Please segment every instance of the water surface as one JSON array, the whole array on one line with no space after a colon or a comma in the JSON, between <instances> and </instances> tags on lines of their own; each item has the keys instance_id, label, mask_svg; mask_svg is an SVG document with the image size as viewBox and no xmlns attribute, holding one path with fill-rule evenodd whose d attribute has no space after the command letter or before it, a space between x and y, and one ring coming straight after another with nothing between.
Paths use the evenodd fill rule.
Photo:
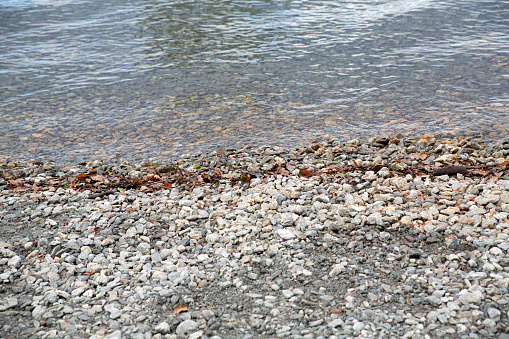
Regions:
<instances>
[{"instance_id":1,"label":"water surface","mask_svg":"<svg viewBox=\"0 0 509 339\"><path fill-rule=\"evenodd\" d=\"M266 1L46 0L4 0L0 6L0 155L12 158L34 158L72 161L117 155L138 160L171 157L180 153L269 144L298 145L317 139L367 138L387 134L478 133L489 139L504 137L509 129L509 3L503 1L429 0Z\"/></svg>"}]
</instances>

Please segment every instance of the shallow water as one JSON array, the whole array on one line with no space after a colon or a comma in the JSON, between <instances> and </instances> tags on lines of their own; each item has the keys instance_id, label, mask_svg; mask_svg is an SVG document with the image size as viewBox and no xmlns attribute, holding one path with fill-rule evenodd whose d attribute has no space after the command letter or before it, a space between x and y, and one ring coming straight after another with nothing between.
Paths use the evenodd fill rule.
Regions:
<instances>
[{"instance_id":1,"label":"shallow water","mask_svg":"<svg viewBox=\"0 0 509 339\"><path fill-rule=\"evenodd\" d=\"M369 137L400 132L413 134L476 133L492 139L506 136L509 126L509 3L504 1L361 0L357 1L260 1L24 0L4 0L0 6L0 155L14 159L23 157L69 161L116 156L139 160L170 157L180 153L269 144L298 145L317 140Z\"/></svg>"}]
</instances>

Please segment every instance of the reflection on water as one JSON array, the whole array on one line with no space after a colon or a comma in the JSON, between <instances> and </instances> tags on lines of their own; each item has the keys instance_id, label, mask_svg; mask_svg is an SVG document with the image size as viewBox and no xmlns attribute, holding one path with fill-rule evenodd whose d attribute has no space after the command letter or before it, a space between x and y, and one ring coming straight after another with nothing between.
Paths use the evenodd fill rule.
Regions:
<instances>
[{"instance_id":1,"label":"reflection on water","mask_svg":"<svg viewBox=\"0 0 509 339\"><path fill-rule=\"evenodd\" d=\"M310 53L334 49L339 44L344 45L361 38L367 33L371 34L370 28L383 18L427 7L431 1L392 1L388 3L372 1L351 3L317 2L218 1L202 1L198 4L192 1L184 2L170 2L162 1L156 4L151 3L144 8L147 13L147 33L151 35L149 53L164 66L174 66L183 63L214 67L219 63L226 63L236 65L263 62L276 62L305 57Z\"/></svg>"},{"instance_id":2,"label":"reflection on water","mask_svg":"<svg viewBox=\"0 0 509 339\"><path fill-rule=\"evenodd\" d=\"M391 0L329 1L245 1L39 0L9 0L0 6L0 96L0 155L19 154L31 157L56 156L77 159L120 152L125 156L142 158L230 146L303 143L315 138L367 137L396 132L429 133L461 133L478 132L493 137L502 136L509 128L508 110L509 48L509 4L498 1L395 1Z\"/></svg>"}]
</instances>

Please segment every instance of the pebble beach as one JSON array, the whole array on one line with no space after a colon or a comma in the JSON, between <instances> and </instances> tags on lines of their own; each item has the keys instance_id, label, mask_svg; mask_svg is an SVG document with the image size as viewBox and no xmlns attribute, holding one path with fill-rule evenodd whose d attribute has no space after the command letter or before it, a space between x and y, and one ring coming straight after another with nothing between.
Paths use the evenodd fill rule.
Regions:
<instances>
[{"instance_id":1,"label":"pebble beach","mask_svg":"<svg viewBox=\"0 0 509 339\"><path fill-rule=\"evenodd\" d=\"M258 338L509 338L509 139L488 141L473 137L427 136L412 138L399 135L365 140L330 140L294 148L277 146L221 150L209 153L183 154L169 163L130 163L121 159L97 160L75 164L59 164L49 161L0 161L0 338L155 338L191 338L195 339Z\"/></svg>"}]
</instances>

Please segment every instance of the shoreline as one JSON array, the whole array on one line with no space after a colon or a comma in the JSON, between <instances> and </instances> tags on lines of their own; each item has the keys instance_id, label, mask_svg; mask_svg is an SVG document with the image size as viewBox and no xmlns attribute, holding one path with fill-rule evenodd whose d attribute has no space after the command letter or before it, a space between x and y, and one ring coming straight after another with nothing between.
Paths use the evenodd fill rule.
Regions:
<instances>
[{"instance_id":1,"label":"shoreline","mask_svg":"<svg viewBox=\"0 0 509 339\"><path fill-rule=\"evenodd\" d=\"M122 146L117 145L108 150L99 147L97 151L77 149L73 150L57 148L53 149L39 150L39 157L33 154L36 150L26 151L14 157L7 155L6 149L0 151L0 163L28 163L33 162L48 163L52 162L59 167L84 163L92 161L101 161L108 164L126 161L132 164L141 164L145 162L157 162L162 164L179 161L183 155L190 157L208 157L219 151L226 151L253 150L263 148L278 147L293 152L310 145L336 142L340 144L348 143L352 140L358 140L361 144L370 143L374 140L386 138L404 140L418 141L422 135L427 135L435 139L444 141L451 140L470 139L477 142L493 145L500 143L500 139L504 140L508 139L507 133L500 130L488 130L480 132L429 134L418 131L403 131L389 135L384 132L381 137L373 137L373 131L363 137L359 135L346 135L339 138L332 135L323 133L303 139L298 138L279 144L273 140L279 140L277 136L269 134L271 142L264 138L258 143L250 141L243 142L239 140L235 144L227 140L217 139L203 140L195 144L183 145L181 150L176 146L166 148L162 144L158 146L148 143L150 149L146 154L144 148L140 148L140 143L133 144L127 143ZM130 152L123 152L127 148Z\"/></svg>"},{"instance_id":2,"label":"shoreline","mask_svg":"<svg viewBox=\"0 0 509 339\"><path fill-rule=\"evenodd\" d=\"M509 336L509 140L490 142L464 137L439 140L426 134L422 138L382 137L363 143L357 140L324 142L293 149L274 146L182 156L178 160L161 164L104 163L98 160L76 165L60 165L50 162L0 163L0 332L4 337L81 338L337 338L378 336L430 338L440 336L473 338ZM434 175L434 169L457 165L458 174Z\"/></svg>"},{"instance_id":3,"label":"shoreline","mask_svg":"<svg viewBox=\"0 0 509 339\"><path fill-rule=\"evenodd\" d=\"M237 162L226 161L230 158L235 158L242 153L254 156L254 163L261 159L267 149L270 154L291 154L295 156L293 162L322 162L327 165L345 165L344 159L333 155L354 154L357 148L364 147L363 151L383 157L374 161L364 161L364 165L379 166L394 157L395 144L415 146L405 150L406 154L397 160L416 160L427 165L432 165L436 160L432 157L433 153L436 158L449 153L469 154L473 153L473 157L478 157L478 152L481 152L481 157L488 157L487 153L504 152L509 146L509 137L499 141L482 139L479 135L468 134L456 136L448 135L429 136L425 133L421 138L399 134L395 136L384 136L379 138L338 140L332 139L325 141L315 140L307 145L293 146L289 147L274 145L256 147L248 146L241 148L225 148L207 153L199 151L192 153L180 153L172 158L157 159L152 157L147 161L130 161L123 158L118 154L114 156L94 157L86 161L68 161L62 162L50 159L39 160L33 159L15 159L4 156L0 158L0 169L2 176L23 177L29 177L38 171L42 172L49 171L54 173L59 172L60 177L70 171L83 173L96 172L98 167L102 167L98 172L111 171L118 171L118 167L137 169L151 167L155 169L165 167L180 167L189 173L201 173L206 172L207 168L189 168L192 164L201 166L205 161L208 165L212 161L212 168L217 164L237 167ZM450 159L442 157L445 162L463 161L452 155ZM423 159L419 152L425 152L428 157ZM435 143L440 146L433 150L429 149ZM343 152L340 148L347 148L347 153ZM289 162L285 157L282 162Z\"/></svg>"}]
</instances>

